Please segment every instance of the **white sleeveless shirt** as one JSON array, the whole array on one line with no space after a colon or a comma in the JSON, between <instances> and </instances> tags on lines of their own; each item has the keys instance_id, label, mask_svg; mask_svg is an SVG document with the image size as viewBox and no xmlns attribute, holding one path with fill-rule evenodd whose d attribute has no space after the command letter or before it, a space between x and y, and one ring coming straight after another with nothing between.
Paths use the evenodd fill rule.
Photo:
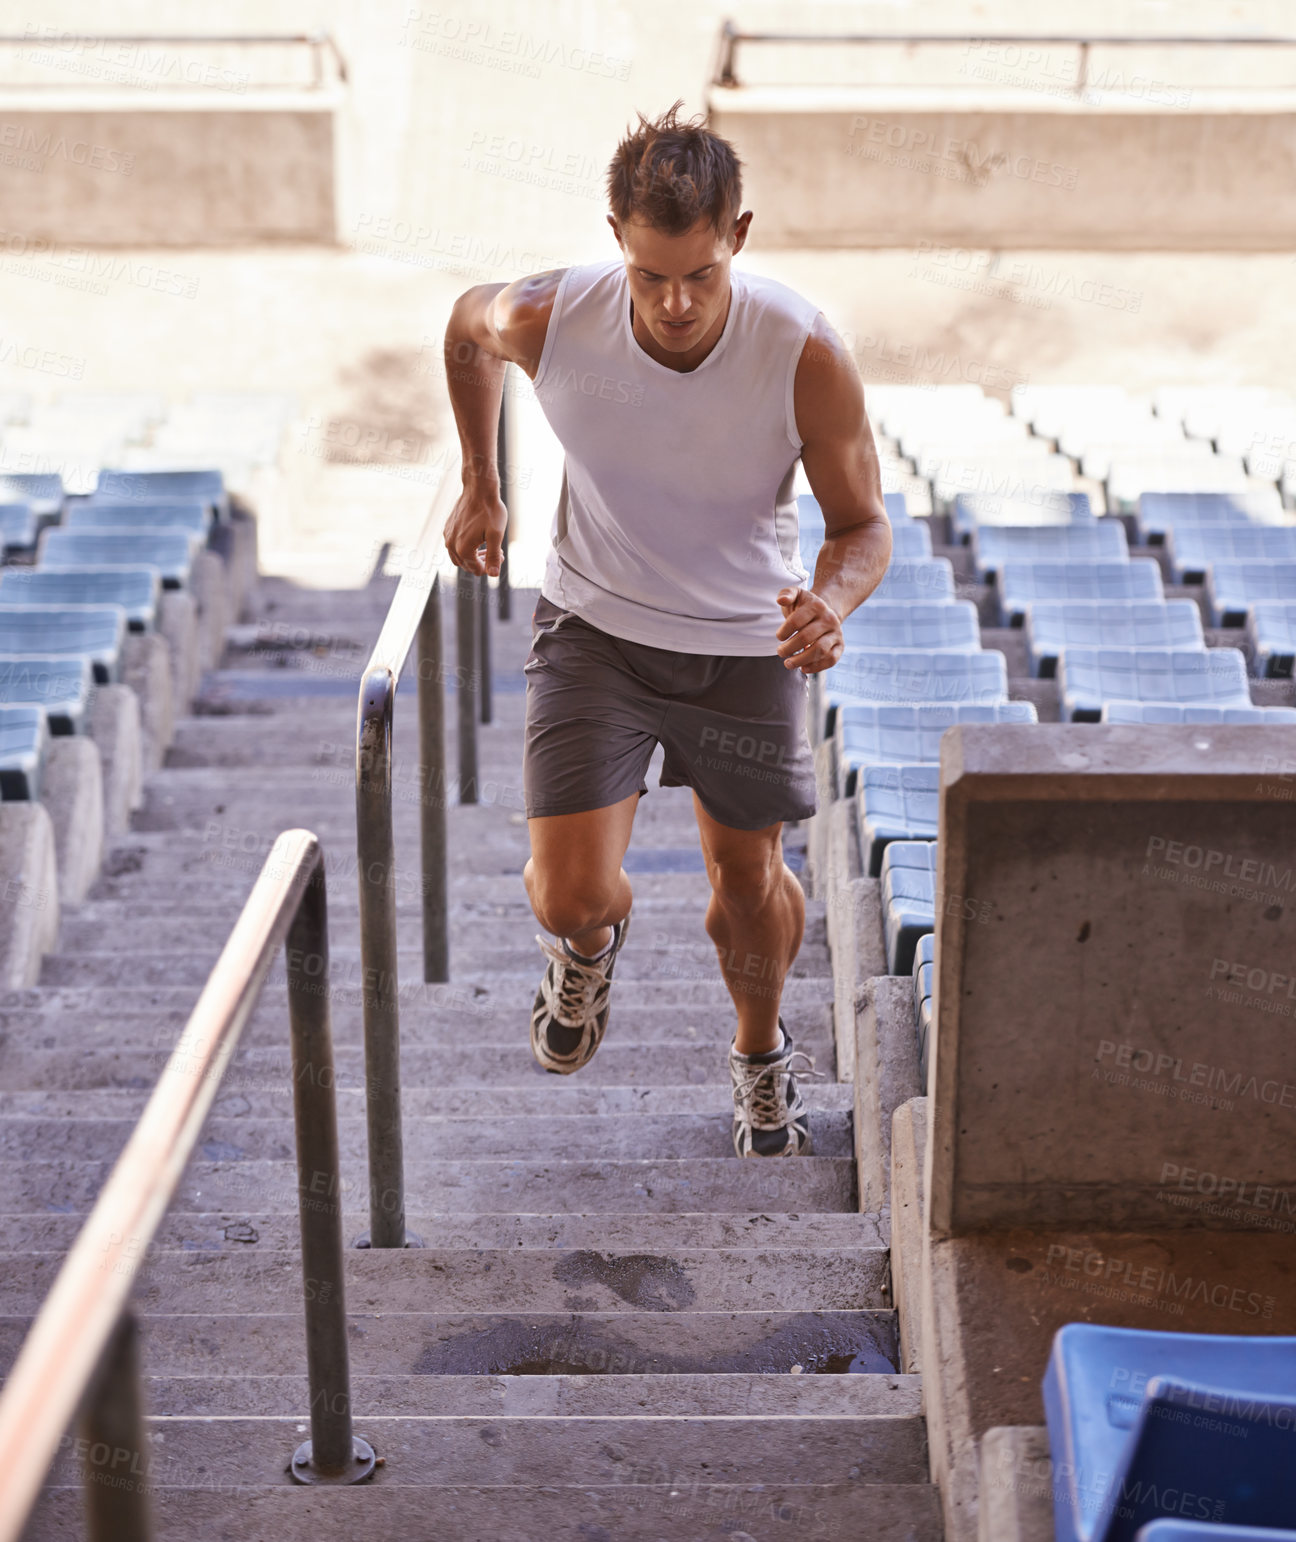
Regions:
<instances>
[{"instance_id":1,"label":"white sleeveless shirt","mask_svg":"<svg viewBox=\"0 0 1296 1542\"><path fill-rule=\"evenodd\" d=\"M810 582L799 552L794 472L801 448L793 408L795 369L819 308L782 283L731 268L732 297L722 334L706 358L692 371L679 372L652 359L633 336L625 259L571 267L560 278L534 383L538 401L565 451L563 480L541 591L546 598L612 635L661 648L696 654L755 656L776 653L783 612L774 598L780 589Z\"/></svg>"}]
</instances>

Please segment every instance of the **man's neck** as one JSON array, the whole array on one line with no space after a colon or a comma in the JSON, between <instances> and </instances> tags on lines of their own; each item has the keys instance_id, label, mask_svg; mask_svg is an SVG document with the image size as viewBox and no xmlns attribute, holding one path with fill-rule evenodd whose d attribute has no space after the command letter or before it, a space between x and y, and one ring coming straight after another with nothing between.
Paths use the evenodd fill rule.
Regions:
<instances>
[{"instance_id":1,"label":"man's neck","mask_svg":"<svg viewBox=\"0 0 1296 1542\"><path fill-rule=\"evenodd\" d=\"M639 346L655 361L680 373L690 372L698 367L713 350L724 331L733 297L731 282L723 310L701 340L684 353L673 352L662 348L644 324L631 299L630 304L632 333Z\"/></svg>"}]
</instances>

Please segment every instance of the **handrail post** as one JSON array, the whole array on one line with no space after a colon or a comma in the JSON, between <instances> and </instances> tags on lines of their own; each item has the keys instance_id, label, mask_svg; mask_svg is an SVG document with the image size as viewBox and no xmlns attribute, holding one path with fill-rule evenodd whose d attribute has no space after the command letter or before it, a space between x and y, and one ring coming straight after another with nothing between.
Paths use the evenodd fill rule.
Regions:
<instances>
[{"instance_id":1,"label":"handrail post","mask_svg":"<svg viewBox=\"0 0 1296 1542\"><path fill-rule=\"evenodd\" d=\"M286 937L286 966L291 1030L300 1222L304 1284L311 1437L297 1448L290 1467L295 1481L310 1484L351 1484L370 1476L376 1463L373 1449L352 1431L342 1235L342 1203L328 981L327 913L323 862L320 858L302 895Z\"/></svg>"},{"instance_id":2,"label":"handrail post","mask_svg":"<svg viewBox=\"0 0 1296 1542\"><path fill-rule=\"evenodd\" d=\"M132 1312L124 1311L107 1345L84 1403L80 1423L87 1450L85 1477L85 1508L90 1542L151 1542L152 1530L148 1497L147 1456L138 1359L138 1327ZM94 1453L101 1448L107 1453L104 1463L95 1462Z\"/></svg>"},{"instance_id":3,"label":"handrail post","mask_svg":"<svg viewBox=\"0 0 1296 1542\"><path fill-rule=\"evenodd\" d=\"M477 726L476 696L478 679L477 640L477 587L474 575L461 568L456 573L456 665L459 783L459 800L461 804L474 804L478 801Z\"/></svg>"},{"instance_id":4,"label":"handrail post","mask_svg":"<svg viewBox=\"0 0 1296 1542\"><path fill-rule=\"evenodd\" d=\"M503 621L511 620L511 595L508 553L512 522L512 510L509 488L510 464L507 402L510 371L506 363L497 434L497 461L501 500L505 504L508 514L502 545L501 563L497 590L498 618Z\"/></svg>"},{"instance_id":5,"label":"handrail post","mask_svg":"<svg viewBox=\"0 0 1296 1542\"><path fill-rule=\"evenodd\" d=\"M480 585L478 615L478 646L477 661L478 667L477 682L481 722L486 725L492 722L490 582L488 575L482 574L479 581Z\"/></svg>"},{"instance_id":6,"label":"handrail post","mask_svg":"<svg viewBox=\"0 0 1296 1542\"><path fill-rule=\"evenodd\" d=\"M362 683L357 757L356 808L362 971L362 990L370 1192L370 1229L357 1242L357 1246L396 1247L419 1244L408 1239L405 1229L399 1050L399 1011L397 993L397 924L394 878L395 857L392 819L391 754L394 681L389 668L374 669Z\"/></svg>"},{"instance_id":7,"label":"handrail post","mask_svg":"<svg viewBox=\"0 0 1296 1542\"><path fill-rule=\"evenodd\" d=\"M449 956L447 882L447 782L445 748L444 670L440 574L433 577L417 633L418 708L420 783L421 886L425 983L447 982L449 978Z\"/></svg>"}]
</instances>

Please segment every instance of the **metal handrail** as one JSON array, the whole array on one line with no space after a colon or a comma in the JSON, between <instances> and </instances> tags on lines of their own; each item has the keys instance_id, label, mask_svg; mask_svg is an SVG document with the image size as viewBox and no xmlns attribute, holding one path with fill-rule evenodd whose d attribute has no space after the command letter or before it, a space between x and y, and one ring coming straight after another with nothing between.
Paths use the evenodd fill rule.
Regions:
<instances>
[{"instance_id":1,"label":"metal handrail","mask_svg":"<svg viewBox=\"0 0 1296 1542\"><path fill-rule=\"evenodd\" d=\"M1082 91L1087 87L1087 53L1093 45L1180 46L1271 45L1296 46L1296 36L1231 34L1187 36L1149 35L1083 35L1012 32L996 34L960 33L844 33L744 32L730 19L725 20L720 29L716 62L708 85L715 87L734 88L740 85L734 64L739 43L822 43L826 45L884 44L958 44L987 45L1011 43L1076 45L1082 49L1082 64L1075 89Z\"/></svg>"},{"instance_id":2,"label":"metal handrail","mask_svg":"<svg viewBox=\"0 0 1296 1542\"><path fill-rule=\"evenodd\" d=\"M127 1304L131 1288L187 1164L279 947L286 943L310 1394L311 1439L298 1447L291 1464L294 1477L306 1483L352 1483L368 1475L375 1461L372 1449L352 1433L341 1232L341 1199L329 1005L325 867L317 837L301 829L284 832L276 841L150 1099L32 1325L0 1398L0 1542L17 1540L69 1422L82 1404L86 1433L111 1448L113 1479L123 1450L135 1485L95 1482L87 1471L86 1496L92 1536L114 1542L141 1542L148 1537L144 1441L134 1347L135 1325Z\"/></svg>"},{"instance_id":3,"label":"metal handrail","mask_svg":"<svg viewBox=\"0 0 1296 1542\"><path fill-rule=\"evenodd\" d=\"M37 34L0 34L0 46L35 48L50 44L92 44L238 45L305 45L311 47L314 76L312 90L324 85L323 55L331 56L335 62L339 83L348 83L348 71L345 59L333 35L325 28L308 33L286 34L135 34L79 33L59 30L55 35L44 37ZM23 83L23 89L39 89L44 86L65 87L67 83L60 81ZM275 89L269 86L258 89Z\"/></svg>"}]
</instances>

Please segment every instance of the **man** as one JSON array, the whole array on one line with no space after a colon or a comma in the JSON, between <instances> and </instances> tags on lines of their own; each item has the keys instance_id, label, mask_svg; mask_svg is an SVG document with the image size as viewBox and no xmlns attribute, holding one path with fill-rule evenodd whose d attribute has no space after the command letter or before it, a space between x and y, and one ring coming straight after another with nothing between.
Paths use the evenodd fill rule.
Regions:
<instances>
[{"instance_id":1,"label":"man","mask_svg":"<svg viewBox=\"0 0 1296 1542\"><path fill-rule=\"evenodd\" d=\"M565 453L564 479L528 657L524 782L532 852L522 874L536 917L559 941L537 938L549 962L532 1012L531 1048L547 1070L570 1074L590 1061L607 1028L612 967L626 937L633 892L621 866L652 751L664 745L661 785L690 785L711 894L705 921L737 1014L729 1061L734 1093L734 1148L741 1157L809 1153L810 1129L779 1007L782 984L804 934L804 892L782 858L781 825L815 812L814 766L805 728L808 676L833 666L843 651L842 620L881 582L892 548L874 447L853 358L815 306L784 285L731 269L753 215L741 209L740 164L730 145L698 123L677 121L678 103L622 140L608 170L609 223L621 253L616 259L471 288L456 302L445 337L447 373L463 451L463 490L445 526L445 544L457 567L497 575L506 523L494 451L504 368L510 360L526 371ZM826 534L812 585L799 557L793 478L798 455L824 515Z\"/></svg>"}]
</instances>

